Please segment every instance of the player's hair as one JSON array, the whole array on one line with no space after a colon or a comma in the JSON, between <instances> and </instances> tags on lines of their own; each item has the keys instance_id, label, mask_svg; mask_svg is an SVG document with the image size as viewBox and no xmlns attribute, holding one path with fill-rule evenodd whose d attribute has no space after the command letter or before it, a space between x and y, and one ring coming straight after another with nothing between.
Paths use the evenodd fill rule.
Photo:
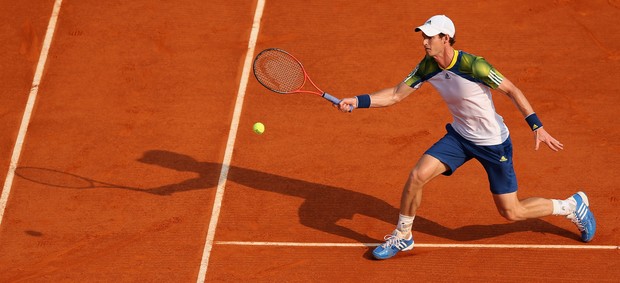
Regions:
<instances>
[{"instance_id":1,"label":"player's hair","mask_svg":"<svg viewBox=\"0 0 620 283\"><path fill-rule=\"evenodd\" d=\"M455 37L450 37L449 42L452 47L456 41L455 38ZM446 34L442 33L439 34L440 38L442 38L446 36Z\"/></svg>"}]
</instances>

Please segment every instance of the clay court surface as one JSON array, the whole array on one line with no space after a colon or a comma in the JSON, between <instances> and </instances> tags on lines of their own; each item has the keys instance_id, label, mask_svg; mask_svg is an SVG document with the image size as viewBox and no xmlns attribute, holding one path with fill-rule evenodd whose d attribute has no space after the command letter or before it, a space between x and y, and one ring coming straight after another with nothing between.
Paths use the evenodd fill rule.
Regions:
<instances>
[{"instance_id":1,"label":"clay court surface","mask_svg":"<svg viewBox=\"0 0 620 283\"><path fill-rule=\"evenodd\" d=\"M532 282L543 281L618 282L620 277L620 202L619 186L620 132L617 123L620 101L620 1L473 1L459 6L450 1L257 1L74 1L0 1L0 178L4 182L0 240L0 282L380 282ZM439 177L426 187L423 202L413 225L416 248L384 262L371 259L371 250L395 227L402 185L419 156L445 133L444 125L452 120L446 106L430 84L394 107L339 113L323 99L307 94L283 95L267 92L247 71L246 60L265 48L278 47L296 54L319 87L340 98L370 92L399 83L424 55L420 36L412 30L434 14L446 14L456 23L456 48L484 57L524 92L550 133L564 144L564 151L534 150L532 134L511 101L500 93L494 93L496 107L511 130L520 197L566 198L580 189L587 192L599 226L593 242L582 244L575 226L559 216L513 223L507 222L496 211L483 169L476 161L467 164L450 177ZM252 133L252 125L259 121L267 125L264 135ZM31 115L19 138L25 111ZM57 20L53 33L46 33L51 19ZM37 68L42 70L39 83L33 86ZM258 32L256 44L251 43L252 32ZM263 8L256 26L257 7ZM34 91L37 100L27 107ZM46 46L46 34L54 35Z\"/></svg>"}]
</instances>

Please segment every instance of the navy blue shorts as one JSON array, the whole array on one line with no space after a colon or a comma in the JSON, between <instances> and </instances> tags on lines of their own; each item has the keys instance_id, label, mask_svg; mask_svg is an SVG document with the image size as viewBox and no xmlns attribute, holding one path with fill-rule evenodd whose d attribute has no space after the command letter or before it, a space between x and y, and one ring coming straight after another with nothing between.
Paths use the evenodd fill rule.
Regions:
<instances>
[{"instance_id":1,"label":"navy blue shorts","mask_svg":"<svg viewBox=\"0 0 620 283\"><path fill-rule=\"evenodd\" d=\"M494 194L502 194L511 193L517 191L517 182L512 159L512 144L509 136L501 145L484 146L476 145L462 137L454 130L450 124L446 125L447 134L424 153L436 158L450 168L442 174L449 176L459 167L471 159L474 158L479 161L487 172L491 192Z\"/></svg>"}]
</instances>

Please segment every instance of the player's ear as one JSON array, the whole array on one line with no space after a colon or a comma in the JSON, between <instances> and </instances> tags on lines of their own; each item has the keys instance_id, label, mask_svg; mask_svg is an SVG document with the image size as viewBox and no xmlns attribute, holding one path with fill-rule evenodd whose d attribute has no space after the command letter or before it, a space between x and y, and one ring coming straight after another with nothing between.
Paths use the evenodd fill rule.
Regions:
<instances>
[{"instance_id":1,"label":"player's ear","mask_svg":"<svg viewBox=\"0 0 620 283\"><path fill-rule=\"evenodd\" d=\"M439 36L443 43L446 44L444 43L449 43L450 37L448 34L440 33Z\"/></svg>"}]
</instances>

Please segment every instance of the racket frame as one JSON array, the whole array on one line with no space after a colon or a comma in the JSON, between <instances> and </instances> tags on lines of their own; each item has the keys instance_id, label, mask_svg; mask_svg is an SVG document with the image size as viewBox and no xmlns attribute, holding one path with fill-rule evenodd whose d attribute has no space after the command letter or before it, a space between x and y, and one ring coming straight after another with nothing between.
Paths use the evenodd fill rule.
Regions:
<instances>
[{"instance_id":1,"label":"racket frame","mask_svg":"<svg viewBox=\"0 0 620 283\"><path fill-rule=\"evenodd\" d=\"M260 52L255 58L253 64L253 73L258 82L266 88L274 92L282 94L307 93L317 95L322 97L334 104L338 104L341 100L321 90L311 79L301 61L287 51L277 48L269 48ZM282 91L271 88L261 81L256 73L256 64L261 55L267 52L273 52L271 51L281 52L289 56L298 64L302 71L304 76L303 82L300 87L294 90L290 91ZM306 86L307 81L318 91L306 90L302 89Z\"/></svg>"}]
</instances>

